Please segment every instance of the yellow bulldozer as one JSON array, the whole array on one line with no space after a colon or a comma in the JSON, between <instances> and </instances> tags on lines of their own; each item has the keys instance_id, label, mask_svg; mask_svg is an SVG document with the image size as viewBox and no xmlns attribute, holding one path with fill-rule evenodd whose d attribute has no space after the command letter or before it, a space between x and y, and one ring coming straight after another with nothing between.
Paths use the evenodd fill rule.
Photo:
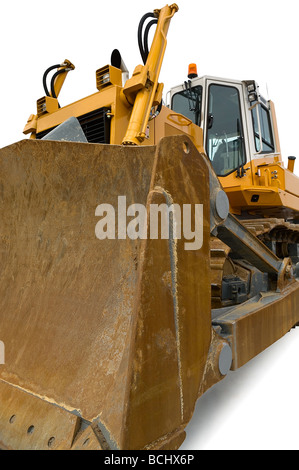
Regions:
<instances>
[{"instance_id":1,"label":"yellow bulldozer","mask_svg":"<svg viewBox=\"0 0 299 470\"><path fill-rule=\"evenodd\" d=\"M138 28L138 43L143 63L130 76L118 49L112 52L111 63L96 71L96 93L63 107L59 102L59 94L67 75L75 66L68 60L49 67L43 75L45 96L37 100L37 111L29 117L24 129L25 139L0 150L1 244L0 375L0 447L4 449L38 449L125 450L178 449L185 438L185 429L192 416L197 399L232 370L238 369L280 338L299 322L299 227L299 179L294 173L295 157L289 157L287 169L283 164L273 102L264 99L255 80L238 81L208 76L198 77L195 64L190 64L187 81L170 90L170 105L164 105L159 75L165 51L167 31L178 6L173 4L143 15ZM149 32L153 27L155 31L149 46Z\"/></svg>"}]
</instances>

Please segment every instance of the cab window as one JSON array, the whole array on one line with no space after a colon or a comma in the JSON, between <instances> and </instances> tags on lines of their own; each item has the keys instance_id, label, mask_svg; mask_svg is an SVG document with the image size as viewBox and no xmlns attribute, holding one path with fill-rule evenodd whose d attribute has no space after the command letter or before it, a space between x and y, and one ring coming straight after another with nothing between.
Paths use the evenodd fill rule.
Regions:
<instances>
[{"instance_id":1,"label":"cab window","mask_svg":"<svg viewBox=\"0 0 299 470\"><path fill-rule=\"evenodd\" d=\"M255 139L255 143L256 151L260 153L270 153L274 152L274 144L271 126L270 114L268 109L261 104L257 104L253 107L252 112L253 126ZM260 117L258 122L258 115ZM260 121L260 130L259 127L259 122ZM259 135L261 130L261 136Z\"/></svg>"},{"instance_id":2,"label":"cab window","mask_svg":"<svg viewBox=\"0 0 299 470\"><path fill-rule=\"evenodd\" d=\"M200 86L191 87L191 85L186 82L183 90L175 94L172 99L171 109L178 113L183 115L191 120L196 125L200 126L201 107L202 99L202 87Z\"/></svg>"},{"instance_id":3,"label":"cab window","mask_svg":"<svg viewBox=\"0 0 299 470\"><path fill-rule=\"evenodd\" d=\"M238 89L234 87L215 84L209 85L207 127L206 150L215 171L218 176L225 176L242 167L246 163L245 153L242 122L239 93Z\"/></svg>"}]
</instances>

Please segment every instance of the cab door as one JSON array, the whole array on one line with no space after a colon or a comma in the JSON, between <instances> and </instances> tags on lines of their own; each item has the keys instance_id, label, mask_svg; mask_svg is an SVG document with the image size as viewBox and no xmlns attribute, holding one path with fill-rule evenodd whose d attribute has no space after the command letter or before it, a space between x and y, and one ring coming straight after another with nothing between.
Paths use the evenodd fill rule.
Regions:
<instances>
[{"instance_id":1,"label":"cab door","mask_svg":"<svg viewBox=\"0 0 299 470\"><path fill-rule=\"evenodd\" d=\"M211 161L217 176L222 177L226 177L233 174L237 177L244 177L249 166L248 161L249 150L247 147L248 143L246 138L247 132L246 118L243 99L243 91L241 83L226 81L206 79L206 95L205 112L206 116L205 137L205 150Z\"/></svg>"}]
</instances>

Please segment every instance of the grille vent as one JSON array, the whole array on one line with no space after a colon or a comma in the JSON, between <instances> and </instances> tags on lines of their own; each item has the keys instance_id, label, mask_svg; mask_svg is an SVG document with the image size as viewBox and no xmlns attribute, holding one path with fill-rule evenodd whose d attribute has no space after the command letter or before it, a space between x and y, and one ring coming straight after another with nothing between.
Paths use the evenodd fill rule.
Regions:
<instances>
[{"instance_id":1,"label":"grille vent","mask_svg":"<svg viewBox=\"0 0 299 470\"><path fill-rule=\"evenodd\" d=\"M110 143L110 120L106 117L107 112L110 112L110 108L104 107L78 117L77 118L89 143ZM37 133L36 138L40 139L47 135L51 131L56 127Z\"/></svg>"}]
</instances>

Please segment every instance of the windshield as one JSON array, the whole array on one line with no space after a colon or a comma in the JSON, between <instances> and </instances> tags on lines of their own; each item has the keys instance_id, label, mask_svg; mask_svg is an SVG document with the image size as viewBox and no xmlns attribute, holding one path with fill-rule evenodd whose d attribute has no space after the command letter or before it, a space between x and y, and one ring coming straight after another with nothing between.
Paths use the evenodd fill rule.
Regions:
<instances>
[{"instance_id":1,"label":"windshield","mask_svg":"<svg viewBox=\"0 0 299 470\"><path fill-rule=\"evenodd\" d=\"M191 87L191 83L185 81L184 90L175 94L172 98L172 104L171 108L176 112L181 114L190 119L196 125L200 126L201 107L202 97L202 87L200 86Z\"/></svg>"}]
</instances>

